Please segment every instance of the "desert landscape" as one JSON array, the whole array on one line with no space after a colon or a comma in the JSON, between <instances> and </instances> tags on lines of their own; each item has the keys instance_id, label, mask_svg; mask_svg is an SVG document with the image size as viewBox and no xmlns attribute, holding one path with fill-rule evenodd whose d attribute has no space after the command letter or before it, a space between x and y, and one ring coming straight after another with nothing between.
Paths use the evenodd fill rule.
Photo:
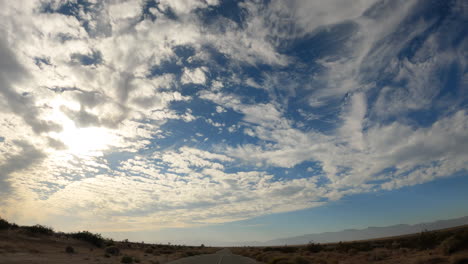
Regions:
<instances>
[{"instance_id":1,"label":"desert landscape","mask_svg":"<svg viewBox=\"0 0 468 264\"><path fill-rule=\"evenodd\" d=\"M310 243L306 245L283 245L264 247L233 247L226 249L234 254L253 259L258 263L273 264L348 264L371 263L454 264L463 264L468 263L468 225L434 231L426 231L416 234L368 240L321 244L317 243ZM0 220L0 263L10 263L14 264L27 263L135 263L162 264L185 258L201 255L212 254L223 249L219 247L194 246L140 243L125 241L116 241L104 238L100 235L85 231L73 233L54 232L52 228L40 225L30 226L19 226L4 220Z\"/></svg>"},{"instance_id":2,"label":"desert landscape","mask_svg":"<svg viewBox=\"0 0 468 264\"><path fill-rule=\"evenodd\" d=\"M11 224L4 220L0 220L0 263L38 263L140 263L167 263L173 260L196 255L213 253L219 249L200 246L196 247L176 245L160 245L119 241L103 238L100 234L95 234L85 231L73 233L67 233L55 232L50 228L42 225L28 226L19 226Z\"/></svg>"},{"instance_id":3,"label":"desert landscape","mask_svg":"<svg viewBox=\"0 0 468 264\"><path fill-rule=\"evenodd\" d=\"M175 264L400 264L468 264L468 0L0 0L0 264L117 263Z\"/></svg>"}]
</instances>

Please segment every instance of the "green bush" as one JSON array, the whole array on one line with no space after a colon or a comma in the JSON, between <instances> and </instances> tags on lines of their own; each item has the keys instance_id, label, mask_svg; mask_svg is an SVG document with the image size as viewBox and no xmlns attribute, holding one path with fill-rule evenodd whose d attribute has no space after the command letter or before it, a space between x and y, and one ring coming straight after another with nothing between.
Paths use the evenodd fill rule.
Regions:
<instances>
[{"instance_id":1,"label":"green bush","mask_svg":"<svg viewBox=\"0 0 468 264\"><path fill-rule=\"evenodd\" d=\"M94 234L88 231L80 231L82 232L73 233L69 234L70 237L80 240L85 241L94 245L97 247L101 247L104 245L105 239L99 234Z\"/></svg>"}]
</instances>

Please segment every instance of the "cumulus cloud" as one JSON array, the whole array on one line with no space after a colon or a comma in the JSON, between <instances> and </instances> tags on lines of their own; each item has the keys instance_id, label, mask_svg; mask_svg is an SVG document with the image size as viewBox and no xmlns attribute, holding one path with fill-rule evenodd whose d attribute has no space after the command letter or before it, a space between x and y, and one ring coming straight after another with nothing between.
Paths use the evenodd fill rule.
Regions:
<instances>
[{"instance_id":1,"label":"cumulus cloud","mask_svg":"<svg viewBox=\"0 0 468 264\"><path fill-rule=\"evenodd\" d=\"M184 72L181 79L182 84L187 84L191 83L198 84L205 84L206 81L205 70L201 68L191 69L186 69L188 68L184 69Z\"/></svg>"},{"instance_id":2,"label":"cumulus cloud","mask_svg":"<svg viewBox=\"0 0 468 264\"><path fill-rule=\"evenodd\" d=\"M0 112L0 188L8 197L1 212L28 222L40 218L47 222L74 214L76 223L57 222L58 227L116 231L212 224L313 207L357 193L394 189L425 182L466 171L468 162L466 97L467 92L465 21L468 13L463 1L453 1L443 6L450 16L441 16L422 1L335 0L319 3L312 1L243 1L232 6L232 12L222 12L224 1L160 1L136 1L91 2L86 6L79 1L12 1L4 4L0 14ZM299 178L282 172L300 168L307 167ZM48 208L43 213L27 208Z\"/></svg>"},{"instance_id":3,"label":"cumulus cloud","mask_svg":"<svg viewBox=\"0 0 468 264\"><path fill-rule=\"evenodd\" d=\"M52 131L58 131L61 129L60 125L49 121L41 120L39 116L39 107L35 105L34 99L32 97L28 92L20 93L14 88L18 83L28 76L28 71L24 69L16 59L14 54L8 47L8 45L3 38L0 42L0 58L2 62L0 64L0 84L2 88L0 91L2 98L11 111L22 117L25 123L29 125L35 133L40 133Z\"/></svg>"}]
</instances>

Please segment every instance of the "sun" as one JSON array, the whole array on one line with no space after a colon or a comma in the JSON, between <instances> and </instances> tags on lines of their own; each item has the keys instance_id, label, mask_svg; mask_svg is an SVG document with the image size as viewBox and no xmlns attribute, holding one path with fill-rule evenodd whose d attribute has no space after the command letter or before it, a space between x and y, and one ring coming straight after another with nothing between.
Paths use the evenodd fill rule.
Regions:
<instances>
[{"instance_id":1,"label":"sun","mask_svg":"<svg viewBox=\"0 0 468 264\"><path fill-rule=\"evenodd\" d=\"M66 126L62 132L58 134L58 139L62 141L65 145L67 147L67 151L72 154L79 155L94 156L98 156L102 155L102 151L107 149L111 145L112 141L112 134L105 128L98 127L94 127L78 128L73 124L73 126Z\"/></svg>"},{"instance_id":2,"label":"sun","mask_svg":"<svg viewBox=\"0 0 468 264\"><path fill-rule=\"evenodd\" d=\"M62 151L63 151L76 156L102 156L104 150L108 149L116 142L117 138L115 134L112 130L104 127L78 127L73 120L72 120L61 111L59 106L63 104L63 100L55 104L54 109L50 116L53 121L59 123L62 127L62 131L49 133L51 137L62 142L66 146Z\"/></svg>"}]
</instances>

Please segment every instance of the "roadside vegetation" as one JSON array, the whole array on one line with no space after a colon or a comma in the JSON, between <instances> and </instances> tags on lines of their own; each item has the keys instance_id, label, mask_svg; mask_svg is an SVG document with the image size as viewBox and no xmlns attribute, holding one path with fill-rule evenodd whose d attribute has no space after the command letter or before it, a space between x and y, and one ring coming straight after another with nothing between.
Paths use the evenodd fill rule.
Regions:
<instances>
[{"instance_id":1,"label":"roadside vegetation","mask_svg":"<svg viewBox=\"0 0 468 264\"><path fill-rule=\"evenodd\" d=\"M468 226L462 227L454 228L436 231L425 231L417 234L395 237L362 241L331 243L323 244L311 242L307 245L290 246L260 247L244 247L232 248L233 253L256 259L259 263L274 264L334 264L391 263L430 264L468 264Z\"/></svg>"},{"instance_id":2,"label":"roadside vegetation","mask_svg":"<svg viewBox=\"0 0 468 264\"><path fill-rule=\"evenodd\" d=\"M202 246L192 246L165 244L153 244L141 242L130 242L126 239L122 241L116 241L104 237L100 234L84 231L68 233L54 231L51 227L41 225L25 226L21 226L11 223L4 219L0 218L0 260L10 259L16 261L15 254L19 257L23 257L26 255L31 255L30 259L35 261L35 258L40 257L50 258L61 260L65 257L71 257L80 263L87 263L93 259L102 263L144 263L161 264L181 258L203 254L210 254L220 249L218 248ZM59 261L55 262L51 261L50 263L63 263ZM56 250L57 246L61 250ZM68 262L72 259L66 259Z\"/></svg>"}]
</instances>

